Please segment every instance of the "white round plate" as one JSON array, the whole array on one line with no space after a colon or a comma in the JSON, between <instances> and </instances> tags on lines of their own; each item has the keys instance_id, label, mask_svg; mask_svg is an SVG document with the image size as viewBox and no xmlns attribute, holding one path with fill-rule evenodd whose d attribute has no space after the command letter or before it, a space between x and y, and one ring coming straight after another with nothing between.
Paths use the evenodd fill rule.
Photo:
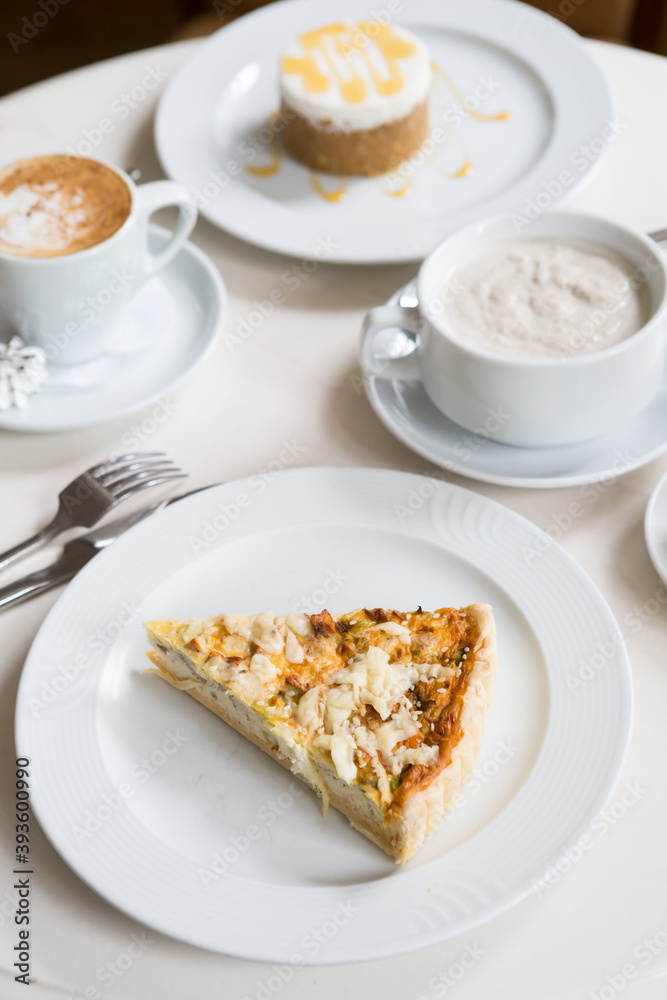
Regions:
<instances>
[{"instance_id":1,"label":"white round plate","mask_svg":"<svg viewBox=\"0 0 667 1000\"><path fill-rule=\"evenodd\" d=\"M659 480L652 493L647 506L645 516L645 538L649 554L655 569L667 587L667 472Z\"/></svg>"},{"instance_id":2,"label":"white round plate","mask_svg":"<svg viewBox=\"0 0 667 1000\"><path fill-rule=\"evenodd\" d=\"M71 430L119 419L144 408L173 391L199 366L212 350L225 322L227 310L227 292L219 273L208 257L192 243L186 243L171 261L143 287L127 306L118 322L123 331L115 352L93 363L62 370L53 367L41 392L29 398L25 408L0 411L0 428L39 433ZM149 236L151 249L156 252L168 238L169 231L152 224Z\"/></svg>"},{"instance_id":3,"label":"white round plate","mask_svg":"<svg viewBox=\"0 0 667 1000\"><path fill-rule=\"evenodd\" d=\"M481 216L502 212L526 213L527 203L537 201L537 212L572 194L589 175L607 144L604 138L613 118L612 96L599 68L577 35L551 16L512 0L411 0L396 20L424 39L436 64L447 72L459 91L458 96L437 77L431 101L431 128L443 127L447 137L412 175L412 189L406 198L391 196L377 179L351 178L342 201L329 203L314 191L309 170L281 154L279 171L271 176L252 176L246 168L268 165L273 154L260 132L279 105L278 62L281 51L295 36L335 20L353 22L376 16L378 7L363 0L338 0L334 8L328 0L282 0L236 20L202 43L169 83L159 105L155 127L157 150L166 173L192 190L200 210L209 221L250 242L289 255L352 263L376 263L421 259L449 233ZM512 113L507 121L482 121L467 115L461 99L478 96L480 114ZM327 191L341 186L337 178L317 175Z\"/></svg>"},{"instance_id":4,"label":"white round plate","mask_svg":"<svg viewBox=\"0 0 667 1000\"><path fill-rule=\"evenodd\" d=\"M372 408L388 430L410 449L449 472L475 480L507 486L534 488L566 487L610 480L647 464L667 451L667 370L663 386L649 406L626 424L601 437L575 445L539 448L514 447L485 437L482 428L478 434L467 430L448 418L433 404L420 381L383 377L366 373L363 378L363 385ZM411 349L404 333L396 329L393 342L390 330L386 342L388 351L394 355ZM415 301L415 285L411 283L392 296L388 304L396 304L403 293Z\"/></svg>"},{"instance_id":5,"label":"white round plate","mask_svg":"<svg viewBox=\"0 0 667 1000\"><path fill-rule=\"evenodd\" d=\"M191 496L135 526L85 568L53 608L34 642L22 675L17 708L17 752L32 759L32 800L38 820L58 851L81 877L114 905L156 929L205 948L251 959L298 964L327 964L389 957L465 932L525 897L603 808L617 780L628 745L632 712L631 676L622 636L602 596L574 560L527 520L473 492L401 472L357 469L302 469L225 484ZM330 609L335 613L367 604L396 607L463 605L478 600L492 603L498 625L500 660L495 700L474 776L450 814L411 863L399 868L334 810L324 819L318 799L258 749L192 699L143 671L146 645L140 620L217 614L224 609Z\"/></svg>"}]
</instances>

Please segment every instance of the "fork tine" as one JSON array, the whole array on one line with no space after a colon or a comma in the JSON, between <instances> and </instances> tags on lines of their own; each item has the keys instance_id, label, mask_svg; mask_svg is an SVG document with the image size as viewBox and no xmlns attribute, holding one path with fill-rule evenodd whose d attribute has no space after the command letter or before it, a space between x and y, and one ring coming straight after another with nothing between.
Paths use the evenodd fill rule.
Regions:
<instances>
[{"instance_id":1,"label":"fork tine","mask_svg":"<svg viewBox=\"0 0 667 1000\"><path fill-rule=\"evenodd\" d=\"M114 505L151 487L185 478L187 478L187 474L183 473L172 475L167 475L148 480L143 480L119 495L115 497Z\"/></svg>"},{"instance_id":2,"label":"fork tine","mask_svg":"<svg viewBox=\"0 0 667 1000\"><path fill-rule=\"evenodd\" d=\"M133 472L131 475L120 477L107 484L105 488L115 496L126 489L134 485L157 475L168 474L177 474L181 473L181 469L175 465L157 465L142 470Z\"/></svg>"},{"instance_id":3,"label":"fork tine","mask_svg":"<svg viewBox=\"0 0 667 1000\"><path fill-rule=\"evenodd\" d=\"M162 459L160 460L149 460L131 463L114 471L105 473L97 478L98 483L106 489L113 491L113 487L136 473L149 471L180 471L180 468L170 459Z\"/></svg>"},{"instance_id":4,"label":"fork tine","mask_svg":"<svg viewBox=\"0 0 667 1000\"><path fill-rule=\"evenodd\" d=\"M119 456L113 460L109 459L94 466L86 470L87 474L95 477L101 473L113 470L120 467L125 463L137 460L161 457L165 457L167 453L161 452L136 452Z\"/></svg>"}]
</instances>

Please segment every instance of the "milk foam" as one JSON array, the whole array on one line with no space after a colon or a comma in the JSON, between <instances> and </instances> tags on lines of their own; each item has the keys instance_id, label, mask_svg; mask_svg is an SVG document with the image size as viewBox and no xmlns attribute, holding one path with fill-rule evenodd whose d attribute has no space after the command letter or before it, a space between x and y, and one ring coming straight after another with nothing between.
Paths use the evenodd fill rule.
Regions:
<instances>
[{"instance_id":1,"label":"milk foam","mask_svg":"<svg viewBox=\"0 0 667 1000\"><path fill-rule=\"evenodd\" d=\"M74 239L80 238L87 222L91 224L95 220L88 220L82 193L77 191L73 196L64 193L55 181L42 184L22 184L6 195L0 193L0 241L28 253L32 251L65 250Z\"/></svg>"},{"instance_id":2,"label":"milk foam","mask_svg":"<svg viewBox=\"0 0 667 1000\"><path fill-rule=\"evenodd\" d=\"M0 170L0 253L23 257L49 257L65 255L89 248L105 240L119 229L131 213L132 194L124 179L100 161L55 154L16 162Z\"/></svg>"}]
</instances>

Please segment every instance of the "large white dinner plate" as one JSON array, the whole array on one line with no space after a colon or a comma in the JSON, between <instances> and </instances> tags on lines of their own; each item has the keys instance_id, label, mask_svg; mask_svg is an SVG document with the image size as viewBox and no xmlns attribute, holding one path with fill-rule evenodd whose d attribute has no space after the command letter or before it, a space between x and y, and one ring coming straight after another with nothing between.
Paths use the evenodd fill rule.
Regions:
<instances>
[{"instance_id":1,"label":"large white dinner plate","mask_svg":"<svg viewBox=\"0 0 667 1000\"><path fill-rule=\"evenodd\" d=\"M199 946L243 957L280 962L328 964L389 956L443 940L487 920L528 894L586 829L613 789L626 753L631 724L632 694L628 660L614 617L591 581L566 553L527 520L471 491L400 472L356 469L303 469L231 483L191 496L136 526L82 571L51 611L33 645L21 681L17 710L17 752L32 759L34 810L47 835L75 872L112 903L154 928ZM500 659L495 701L473 778L446 819L411 863L399 868L333 810L324 819L317 799L268 757L183 693L140 671L146 665L142 618L210 615L225 609L350 609L362 605L408 608L463 604L490 601L498 621Z\"/></svg>"},{"instance_id":2,"label":"large white dinner plate","mask_svg":"<svg viewBox=\"0 0 667 1000\"><path fill-rule=\"evenodd\" d=\"M252 176L245 168L269 163L270 155L260 131L279 104L278 57L285 44L303 32L335 20L353 22L377 16L383 5L349 0L281 0L233 22L201 44L168 85L159 105L155 129L158 152L167 174L191 188L202 213L215 224L255 244L287 254L343 262L372 263L421 259L448 233L480 216L497 212L538 213L572 194L595 166L614 133L611 94L599 68L576 34L554 18L514 0L410 0L396 17L425 41L435 62L450 75L460 94L437 82L431 101L431 127L443 126L448 137L412 176L413 189L407 197L392 197L373 179L351 179L342 202L328 203L313 190L309 171L283 154L279 171L270 177ZM477 97L481 114L510 111L510 120L484 122L461 113L461 97ZM320 175L326 188L338 188L337 179ZM257 135L260 153L247 139Z\"/></svg>"}]
</instances>

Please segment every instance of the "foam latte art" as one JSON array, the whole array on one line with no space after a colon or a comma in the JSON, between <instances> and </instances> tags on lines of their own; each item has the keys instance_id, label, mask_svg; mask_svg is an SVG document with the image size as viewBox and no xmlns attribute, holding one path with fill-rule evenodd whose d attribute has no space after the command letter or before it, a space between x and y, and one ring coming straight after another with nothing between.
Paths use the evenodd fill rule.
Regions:
<instances>
[{"instance_id":1,"label":"foam latte art","mask_svg":"<svg viewBox=\"0 0 667 1000\"><path fill-rule=\"evenodd\" d=\"M91 247L106 240L123 225L131 212L131 192L122 177L106 165L93 160L62 155L52 155L16 162L0 170L0 253L14 256L39 258L66 255Z\"/></svg>"}]
</instances>

